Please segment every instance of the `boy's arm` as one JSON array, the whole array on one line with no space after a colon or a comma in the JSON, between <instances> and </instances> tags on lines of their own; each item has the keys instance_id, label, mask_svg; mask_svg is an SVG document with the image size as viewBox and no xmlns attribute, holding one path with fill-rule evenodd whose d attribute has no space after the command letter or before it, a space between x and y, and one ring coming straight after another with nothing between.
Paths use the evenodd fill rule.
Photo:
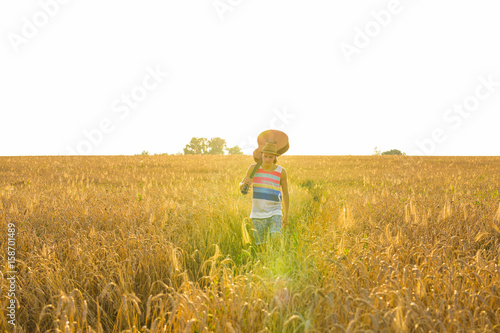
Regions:
<instances>
[{"instance_id":1,"label":"boy's arm","mask_svg":"<svg viewBox=\"0 0 500 333\"><path fill-rule=\"evenodd\" d=\"M251 164L253 165L250 165L247 171L246 175L243 179L239 184L239 188L241 192L243 186L246 184L248 184L250 187L252 184L252 179L249 178L249 177L252 172L253 168L254 168L255 164Z\"/></svg>"},{"instance_id":2,"label":"boy's arm","mask_svg":"<svg viewBox=\"0 0 500 333\"><path fill-rule=\"evenodd\" d=\"M282 188L283 198L283 218L282 223L284 228L286 226L288 222L289 204L289 199L288 182L288 178L287 173L285 169L283 169L281 175L281 179L280 183Z\"/></svg>"}]
</instances>

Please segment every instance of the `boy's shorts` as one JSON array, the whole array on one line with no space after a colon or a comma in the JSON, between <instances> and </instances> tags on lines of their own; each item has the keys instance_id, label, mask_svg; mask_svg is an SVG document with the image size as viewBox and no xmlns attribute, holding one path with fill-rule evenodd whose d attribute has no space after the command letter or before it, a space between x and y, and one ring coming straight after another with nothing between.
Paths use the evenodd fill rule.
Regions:
<instances>
[{"instance_id":1,"label":"boy's shorts","mask_svg":"<svg viewBox=\"0 0 500 333\"><path fill-rule=\"evenodd\" d=\"M254 229L254 236L256 245L265 244L267 241L267 233L270 233L271 238L276 235L281 234L282 222L282 215L274 215L268 218L252 218Z\"/></svg>"}]
</instances>

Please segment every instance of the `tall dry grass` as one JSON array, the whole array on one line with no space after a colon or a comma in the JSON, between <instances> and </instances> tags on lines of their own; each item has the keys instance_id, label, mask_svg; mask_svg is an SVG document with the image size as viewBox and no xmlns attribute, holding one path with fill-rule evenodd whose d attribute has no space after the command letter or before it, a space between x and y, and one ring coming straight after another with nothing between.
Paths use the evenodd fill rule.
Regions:
<instances>
[{"instance_id":1,"label":"tall dry grass","mask_svg":"<svg viewBox=\"0 0 500 333\"><path fill-rule=\"evenodd\" d=\"M0 157L0 207L2 272L6 261L6 223L15 222L17 226L17 279L19 307L16 312L17 332L261 332L356 332L360 331L417 332L500 331L500 157L323 157L283 156L279 161L289 172L291 202L290 223L282 238L272 243L266 251L256 251L245 242L242 225L251 210L251 198L240 195L237 185L251 161L247 156L123 156L115 157ZM2 310L6 308L8 283L0 273ZM0 314L1 331L11 331L3 310Z\"/></svg>"}]
</instances>

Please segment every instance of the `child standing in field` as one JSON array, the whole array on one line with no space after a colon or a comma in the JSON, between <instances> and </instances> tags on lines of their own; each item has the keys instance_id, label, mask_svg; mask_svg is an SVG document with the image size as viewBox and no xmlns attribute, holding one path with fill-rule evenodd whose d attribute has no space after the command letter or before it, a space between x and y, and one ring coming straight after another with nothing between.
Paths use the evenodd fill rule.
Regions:
<instances>
[{"instance_id":1,"label":"child standing in field","mask_svg":"<svg viewBox=\"0 0 500 333\"><path fill-rule=\"evenodd\" d=\"M289 200L287 171L282 167L276 164L278 153L276 143L271 142L267 142L261 151L263 163L254 175L253 179L249 178L256 164L252 164L248 169L246 175L239 185L241 190L246 183L249 187L253 185L253 196L251 217L254 228L254 233L256 245L266 244L267 234L269 233L271 237L281 234L281 228L286 226L288 222Z\"/></svg>"}]
</instances>

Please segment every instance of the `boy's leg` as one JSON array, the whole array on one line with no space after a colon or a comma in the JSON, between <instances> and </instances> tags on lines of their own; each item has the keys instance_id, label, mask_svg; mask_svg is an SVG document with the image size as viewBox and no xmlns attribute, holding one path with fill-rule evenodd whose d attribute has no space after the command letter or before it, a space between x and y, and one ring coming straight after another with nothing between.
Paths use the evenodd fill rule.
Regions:
<instances>
[{"instance_id":1,"label":"boy's leg","mask_svg":"<svg viewBox=\"0 0 500 333\"><path fill-rule=\"evenodd\" d=\"M275 238L277 236L281 235L282 223L282 216L280 215L274 215L270 218L269 229L271 237L271 238Z\"/></svg>"},{"instance_id":2,"label":"boy's leg","mask_svg":"<svg viewBox=\"0 0 500 333\"><path fill-rule=\"evenodd\" d=\"M255 244L258 246L266 242L265 234L266 232L265 223L265 219L257 219L253 218L252 220L253 224L253 228Z\"/></svg>"},{"instance_id":3,"label":"boy's leg","mask_svg":"<svg viewBox=\"0 0 500 333\"><path fill-rule=\"evenodd\" d=\"M274 215L270 218L269 227L269 234L271 241L273 244L273 246L276 246L279 239L280 239L282 226L282 216L280 215Z\"/></svg>"}]
</instances>

